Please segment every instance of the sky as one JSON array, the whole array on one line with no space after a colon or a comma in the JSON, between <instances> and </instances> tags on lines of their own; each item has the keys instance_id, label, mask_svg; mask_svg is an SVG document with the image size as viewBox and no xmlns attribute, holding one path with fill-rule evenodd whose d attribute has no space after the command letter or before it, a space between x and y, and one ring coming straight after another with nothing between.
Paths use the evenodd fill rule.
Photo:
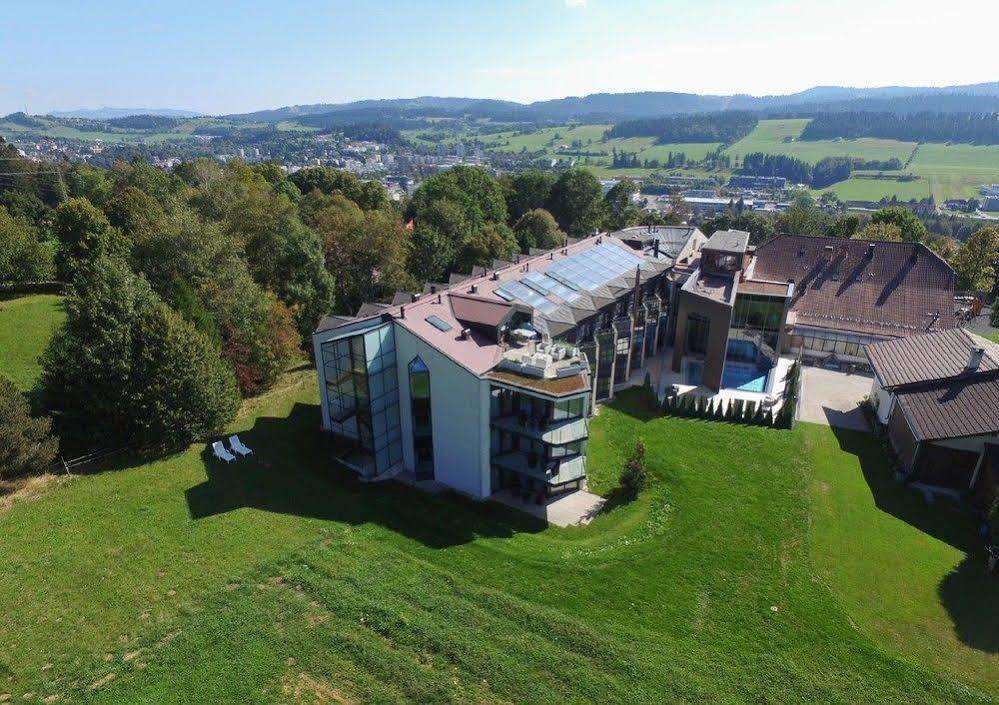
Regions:
<instances>
[{"instance_id":1,"label":"sky","mask_svg":"<svg viewBox=\"0 0 999 705\"><path fill-rule=\"evenodd\" d=\"M51 110L105 107L182 108L216 115L298 104L427 95L497 98L523 102L599 92L670 91L722 94L783 94L815 86L951 85L999 80L995 49L999 2L988 0L626 0L292 0L223 3L217 0L35 0L3 3L0 15L0 115L20 110L39 115Z\"/></svg>"}]
</instances>

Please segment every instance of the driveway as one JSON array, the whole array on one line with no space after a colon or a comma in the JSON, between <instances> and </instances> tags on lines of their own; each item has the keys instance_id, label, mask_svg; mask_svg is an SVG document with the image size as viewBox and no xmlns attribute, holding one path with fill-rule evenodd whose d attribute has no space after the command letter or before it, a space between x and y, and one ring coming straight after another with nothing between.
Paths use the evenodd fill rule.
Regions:
<instances>
[{"instance_id":1,"label":"driveway","mask_svg":"<svg viewBox=\"0 0 999 705\"><path fill-rule=\"evenodd\" d=\"M857 430L871 430L857 403L871 392L872 377L862 374L851 374L814 367L802 367L801 401L798 418L804 421Z\"/></svg>"}]
</instances>

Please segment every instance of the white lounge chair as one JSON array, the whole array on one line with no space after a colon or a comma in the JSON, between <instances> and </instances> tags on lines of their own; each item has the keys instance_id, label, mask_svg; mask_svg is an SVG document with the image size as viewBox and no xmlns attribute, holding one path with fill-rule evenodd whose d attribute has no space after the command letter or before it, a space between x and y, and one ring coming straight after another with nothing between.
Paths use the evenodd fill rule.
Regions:
<instances>
[{"instance_id":1,"label":"white lounge chair","mask_svg":"<svg viewBox=\"0 0 999 705\"><path fill-rule=\"evenodd\" d=\"M251 449L244 445L237 435L233 435L228 438L230 446L234 452L244 457L252 454L253 452Z\"/></svg>"},{"instance_id":2,"label":"white lounge chair","mask_svg":"<svg viewBox=\"0 0 999 705\"><path fill-rule=\"evenodd\" d=\"M212 442L212 449L215 457L227 463L233 462L236 458L233 454L226 450L226 449L221 441Z\"/></svg>"}]
</instances>

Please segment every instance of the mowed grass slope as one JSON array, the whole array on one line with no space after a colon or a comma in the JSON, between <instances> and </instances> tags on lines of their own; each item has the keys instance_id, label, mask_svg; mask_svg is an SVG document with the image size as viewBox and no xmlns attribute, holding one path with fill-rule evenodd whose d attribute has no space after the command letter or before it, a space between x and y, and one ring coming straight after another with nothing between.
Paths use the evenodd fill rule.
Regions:
<instances>
[{"instance_id":1,"label":"mowed grass slope","mask_svg":"<svg viewBox=\"0 0 999 705\"><path fill-rule=\"evenodd\" d=\"M814 452L828 454L828 472L854 473L852 448L838 448L829 429L786 432L649 416L637 394L626 393L593 420L590 464L593 490L608 494L636 437L645 439L653 484L636 503L617 507L584 528L554 529L504 507L418 493L395 485L361 485L329 461L330 441L319 433L313 374L304 372L245 408L236 425L255 458L223 469L208 459L200 447L160 461L66 481L45 495L0 511L0 644L0 693L115 703L222 702L792 702L982 702L997 691L996 675L954 657L946 669L857 620L853 600L839 597L834 556L816 557L812 516ZM881 540L879 525L860 536L844 520L820 535L835 537L837 528L855 538L851 552ZM915 554L938 539L917 533L905 548ZM964 657L981 665L982 653L965 648ZM907 618L890 600L883 611ZM863 581L850 565L847 584Z\"/></svg>"},{"instance_id":2,"label":"mowed grass slope","mask_svg":"<svg viewBox=\"0 0 999 705\"><path fill-rule=\"evenodd\" d=\"M27 391L32 387L41 372L39 358L52 335L65 318L61 295L31 295L10 299L0 299L0 374L9 377L20 390Z\"/></svg>"}]
</instances>

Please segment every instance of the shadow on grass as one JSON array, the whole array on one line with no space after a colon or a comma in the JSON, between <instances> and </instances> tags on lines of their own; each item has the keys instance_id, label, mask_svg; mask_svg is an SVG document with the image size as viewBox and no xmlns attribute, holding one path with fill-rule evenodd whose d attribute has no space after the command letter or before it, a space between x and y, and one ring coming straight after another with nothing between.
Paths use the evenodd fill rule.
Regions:
<instances>
[{"instance_id":1,"label":"shadow on grass","mask_svg":"<svg viewBox=\"0 0 999 705\"><path fill-rule=\"evenodd\" d=\"M992 654L999 653L999 576L986 574L984 550L977 550L969 553L954 571L947 575L941 582L938 588L939 597L951 616L958 638L968 646Z\"/></svg>"},{"instance_id":2,"label":"shadow on grass","mask_svg":"<svg viewBox=\"0 0 999 705\"><path fill-rule=\"evenodd\" d=\"M893 479L891 466L879 441L873 434L836 427L830 427L841 449L859 459L863 474L878 508L921 531L962 551L969 551L974 545L974 522L972 517L943 498L930 505L921 493L906 487Z\"/></svg>"},{"instance_id":3,"label":"shadow on grass","mask_svg":"<svg viewBox=\"0 0 999 705\"><path fill-rule=\"evenodd\" d=\"M921 493L905 487L892 478L891 467L877 438L873 434L832 427L842 450L858 457L865 478L878 508L928 535L940 540L965 553L965 557L956 569L943 578L938 587L939 598L950 615L959 639L968 646L989 653L999 653L999 577L986 575L986 559L982 543L975 537L975 522L970 514L944 499L930 505Z\"/></svg>"},{"instance_id":4,"label":"shadow on grass","mask_svg":"<svg viewBox=\"0 0 999 705\"><path fill-rule=\"evenodd\" d=\"M251 508L295 516L343 522L355 525L371 523L383 526L432 548L443 548L469 542L478 537L510 537L517 533L542 531L548 525L545 521L492 502L475 502L454 494L432 495L392 482L363 484L353 472L334 460L335 440L319 429L319 406L299 403L286 418L259 417L251 430L239 434L242 441L254 451L251 457L227 464L215 459L208 446L202 453L209 479L185 492L191 517L199 519L243 508Z\"/></svg>"},{"instance_id":5,"label":"shadow on grass","mask_svg":"<svg viewBox=\"0 0 999 705\"><path fill-rule=\"evenodd\" d=\"M614 398L600 405L605 407L610 408L644 423L662 416L658 402L653 392L641 386L636 386L625 389L615 394Z\"/></svg>"}]
</instances>

